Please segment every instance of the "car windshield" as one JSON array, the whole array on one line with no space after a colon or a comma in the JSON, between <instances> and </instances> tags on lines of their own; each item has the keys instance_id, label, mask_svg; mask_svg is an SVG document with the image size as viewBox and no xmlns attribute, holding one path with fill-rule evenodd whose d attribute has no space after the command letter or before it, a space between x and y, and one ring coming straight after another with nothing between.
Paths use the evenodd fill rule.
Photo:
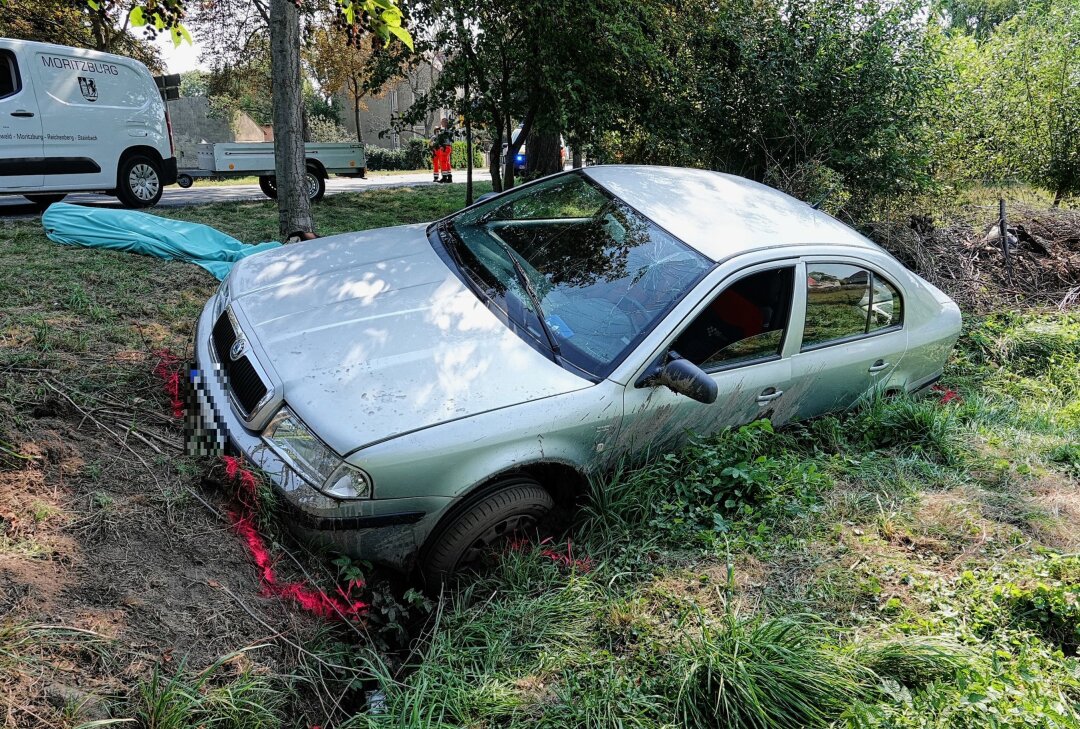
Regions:
<instances>
[{"instance_id":1,"label":"car windshield","mask_svg":"<svg viewBox=\"0 0 1080 729\"><path fill-rule=\"evenodd\" d=\"M450 220L449 227L462 267L527 335L548 350L551 336L560 359L589 374L605 377L712 265L710 261L580 174L569 173L536 183L467 210ZM540 310L533 304L530 287ZM540 321L541 312L548 332Z\"/></svg>"}]
</instances>

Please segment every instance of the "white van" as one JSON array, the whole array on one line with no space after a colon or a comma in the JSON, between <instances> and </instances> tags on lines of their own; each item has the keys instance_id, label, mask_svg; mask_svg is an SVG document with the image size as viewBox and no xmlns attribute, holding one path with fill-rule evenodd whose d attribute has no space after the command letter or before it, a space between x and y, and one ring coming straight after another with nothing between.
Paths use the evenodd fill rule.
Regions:
<instances>
[{"instance_id":1,"label":"white van","mask_svg":"<svg viewBox=\"0 0 1080 729\"><path fill-rule=\"evenodd\" d=\"M0 38L0 194L19 194L44 207L75 191L103 192L115 196L127 207L147 207L158 203L164 186L176 182L177 169L165 103L150 73L144 64L126 57L56 45Z\"/></svg>"}]
</instances>

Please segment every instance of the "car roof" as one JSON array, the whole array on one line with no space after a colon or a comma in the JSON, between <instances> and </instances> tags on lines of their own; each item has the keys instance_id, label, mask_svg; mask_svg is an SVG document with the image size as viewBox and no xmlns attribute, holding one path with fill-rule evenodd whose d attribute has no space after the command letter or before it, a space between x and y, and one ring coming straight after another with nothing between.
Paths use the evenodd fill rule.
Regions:
<instances>
[{"instance_id":1,"label":"car roof","mask_svg":"<svg viewBox=\"0 0 1080 729\"><path fill-rule=\"evenodd\" d=\"M672 234L714 261L759 249L793 245L828 244L883 250L871 241L832 217L791 196L762 184L740 177L706 170L640 165L603 165L584 168L583 172L613 194Z\"/></svg>"},{"instance_id":2,"label":"car roof","mask_svg":"<svg viewBox=\"0 0 1080 729\"><path fill-rule=\"evenodd\" d=\"M0 41L7 48L19 48L31 51L50 53L57 53L97 59L103 61L119 62L131 64L145 65L130 57L101 51L36 41L32 41L3 37Z\"/></svg>"}]
</instances>

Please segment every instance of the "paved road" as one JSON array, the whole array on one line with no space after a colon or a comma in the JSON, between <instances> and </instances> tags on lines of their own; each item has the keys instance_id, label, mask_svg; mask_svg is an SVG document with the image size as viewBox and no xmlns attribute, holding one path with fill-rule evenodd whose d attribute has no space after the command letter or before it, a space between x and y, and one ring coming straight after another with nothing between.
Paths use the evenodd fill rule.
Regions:
<instances>
[{"instance_id":1,"label":"paved road","mask_svg":"<svg viewBox=\"0 0 1080 729\"><path fill-rule=\"evenodd\" d=\"M257 184L226 186L201 186L197 184L185 190L175 186L167 187L157 207L176 207L198 205L209 203L267 199ZM356 192L374 188L409 186L432 184L431 173L370 176L366 179L332 178L327 181L326 196L344 192ZM38 216L38 210L19 195L0 195L0 219L34 218ZM121 208L116 198L99 194L75 193L67 196L64 201L98 207ZM474 181L488 181L491 175L485 170L474 170ZM465 181L464 171L457 171L455 175L455 183Z\"/></svg>"}]
</instances>

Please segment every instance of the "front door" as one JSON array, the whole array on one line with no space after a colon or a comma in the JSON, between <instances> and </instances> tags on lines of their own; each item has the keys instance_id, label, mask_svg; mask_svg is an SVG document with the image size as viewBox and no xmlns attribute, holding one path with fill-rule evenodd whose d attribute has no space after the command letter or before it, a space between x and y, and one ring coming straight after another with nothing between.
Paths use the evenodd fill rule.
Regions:
<instances>
[{"instance_id":1,"label":"front door","mask_svg":"<svg viewBox=\"0 0 1080 729\"><path fill-rule=\"evenodd\" d=\"M20 189L41 187L44 177L41 169L43 152L42 126L33 90L26 83L27 79L12 50L0 49L0 189Z\"/></svg>"},{"instance_id":2,"label":"front door","mask_svg":"<svg viewBox=\"0 0 1080 729\"><path fill-rule=\"evenodd\" d=\"M678 356L694 362L717 382L718 398L713 404L703 404L661 386L645 387L630 382L624 394L624 424L619 437L620 452L639 455L679 447L690 434L708 435L728 426L738 426L764 417L782 423L788 416L785 395L791 381L790 362L781 355L789 325L796 265L771 263L740 272L734 281L728 281L669 343L660 358Z\"/></svg>"}]
</instances>

